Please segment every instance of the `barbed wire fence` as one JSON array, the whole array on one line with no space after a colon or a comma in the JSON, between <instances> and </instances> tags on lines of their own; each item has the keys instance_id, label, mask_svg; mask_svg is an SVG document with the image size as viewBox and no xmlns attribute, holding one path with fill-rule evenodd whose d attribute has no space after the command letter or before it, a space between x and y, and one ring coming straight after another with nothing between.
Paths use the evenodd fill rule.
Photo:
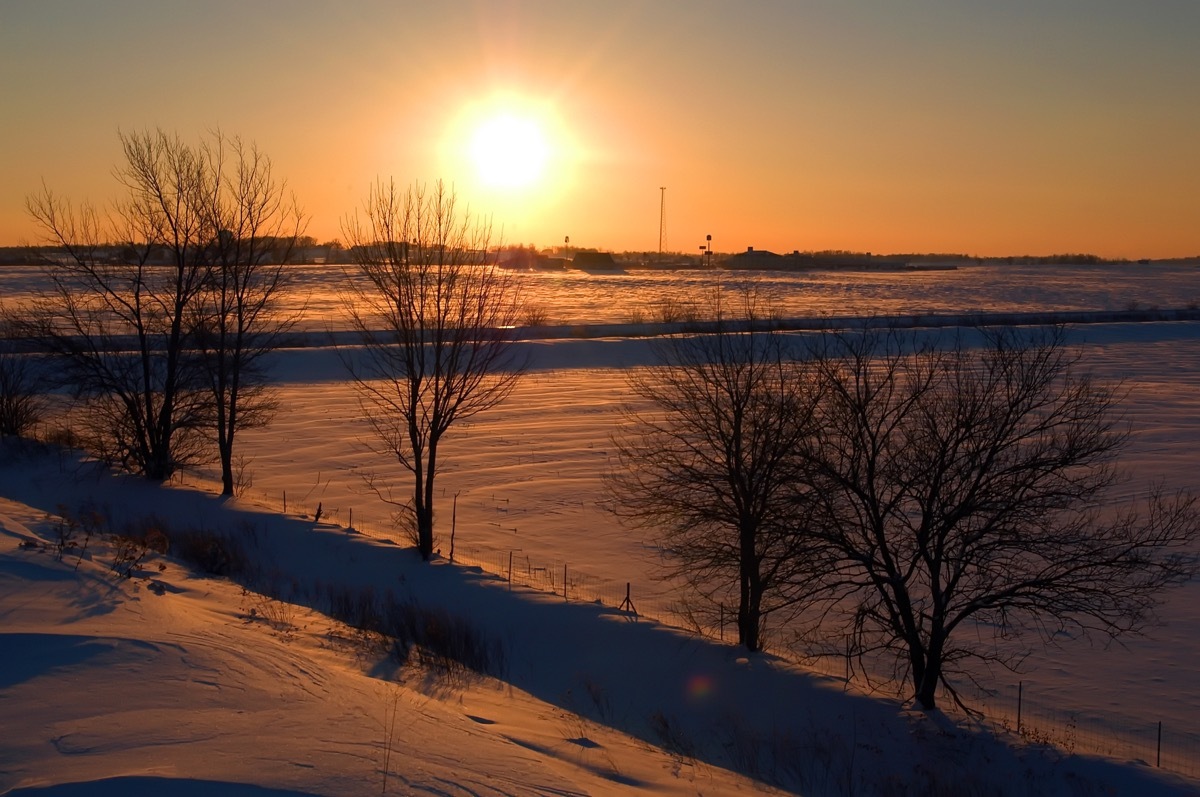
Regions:
<instances>
[{"instance_id":1,"label":"barbed wire fence","mask_svg":"<svg viewBox=\"0 0 1200 797\"><path fill-rule=\"evenodd\" d=\"M1200 778L1200 734L1159 721L1136 722L1082 711L1064 710L1052 697L1040 694L1021 681L1006 684L995 680L986 686L958 686L958 695L971 714L955 705L950 693L942 693L942 708L964 720L1020 737L1027 743L1052 746L1065 752L1098 755L1164 769L1187 777ZM716 625L699 625L681 607L678 601L644 585L597 576L564 560L536 557L526 550L466 547L454 550L450 565L477 569L507 583L508 589L523 588L555 596L565 601L591 603L624 613L631 621L650 620L716 641L734 641L734 608L719 613ZM271 492L248 486L242 496L267 509L401 545L412 543L389 522L371 518L348 507L324 506L321 498L321 476L307 489ZM903 700L904 694L882 688L883 679L864 680L855 667L834 658L815 658L796 662L807 670L845 682L846 686Z\"/></svg>"}]
</instances>

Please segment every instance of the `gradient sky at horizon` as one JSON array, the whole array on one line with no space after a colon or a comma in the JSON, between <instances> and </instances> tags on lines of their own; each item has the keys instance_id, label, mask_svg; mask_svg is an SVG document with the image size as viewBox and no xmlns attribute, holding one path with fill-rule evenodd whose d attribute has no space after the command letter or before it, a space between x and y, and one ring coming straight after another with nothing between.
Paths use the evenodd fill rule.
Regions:
<instances>
[{"instance_id":1,"label":"gradient sky at horizon","mask_svg":"<svg viewBox=\"0 0 1200 797\"><path fill-rule=\"evenodd\" d=\"M476 214L491 215L505 242L579 246L654 251L659 244L660 186L666 186L666 249L696 253L710 233L718 251L817 249L993 255L1087 252L1116 257L1196 256L1200 253L1200 6L1195 0L906 0L664 0L440 2L273 0L38 0L0 3L0 246L38 241L23 200L44 183L63 196L102 202L114 195L119 131L163 128L193 142L213 128L254 141L271 157L311 217L308 232L322 240L339 236L340 220L360 206L373 180L392 177L401 184L445 179ZM470 132L485 115L504 108L539 118L555 151L537 191L507 192L481 185L466 150Z\"/></svg>"}]
</instances>

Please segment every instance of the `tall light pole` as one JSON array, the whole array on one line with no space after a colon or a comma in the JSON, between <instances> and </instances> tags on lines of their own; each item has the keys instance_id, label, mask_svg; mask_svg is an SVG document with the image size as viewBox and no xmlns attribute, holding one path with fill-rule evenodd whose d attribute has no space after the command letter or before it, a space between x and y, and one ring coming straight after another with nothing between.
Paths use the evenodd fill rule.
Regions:
<instances>
[{"instance_id":1,"label":"tall light pole","mask_svg":"<svg viewBox=\"0 0 1200 797\"><path fill-rule=\"evenodd\" d=\"M712 234L706 234L706 250L705 254L706 264L711 269L712 263Z\"/></svg>"},{"instance_id":2,"label":"tall light pole","mask_svg":"<svg viewBox=\"0 0 1200 797\"><path fill-rule=\"evenodd\" d=\"M660 186L660 220L659 243L658 250L659 260L661 263L663 254L665 237L665 186Z\"/></svg>"}]
</instances>

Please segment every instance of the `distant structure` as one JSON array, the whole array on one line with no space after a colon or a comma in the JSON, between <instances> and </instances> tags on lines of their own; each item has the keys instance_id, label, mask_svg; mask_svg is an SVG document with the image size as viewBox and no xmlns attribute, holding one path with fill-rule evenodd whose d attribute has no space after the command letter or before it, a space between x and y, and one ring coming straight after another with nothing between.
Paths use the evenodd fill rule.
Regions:
<instances>
[{"instance_id":1,"label":"distant structure","mask_svg":"<svg viewBox=\"0 0 1200 797\"><path fill-rule=\"evenodd\" d=\"M566 269L569 262L566 258L553 256L552 254L535 252L531 249L518 248L501 251L498 255L496 265L500 268L514 270L537 271L561 271Z\"/></svg>"},{"instance_id":2,"label":"distant structure","mask_svg":"<svg viewBox=\"0 0 1200 797\"><path fill-rule=\"evenodd\" d=\"M589 273L624 273L624 269L617 263L610 252L580 251L575 253L570 263L572 268Z\"/></svg>"},{"instance_id":3,"label":"distant structure","mask_svg":"<svg viewBox=\"0 0 1200 797\"><path fill-rule=\"evenodd\" d=\"M745 252L732 255L721 263L722 268L734 270L803 270L826 269L871 270L922 270L936 268L927 264L911 264L902 258L876 256L869 253L840 253L829 252L803 253L797 250L785 255L748 247Z\"/></svg>"},{"instance_id":4,"label":"distant structure","mask_svg":"<svg viewBox=\"0 0 1200 797\"><path fill-rule=\"evenodd\" d=\"M745 252L732 255L724 261L723 267L727 269L750 270L769 270L782 268L784 261L783 256L767 250L757 250L753 247L748 247Z\"/></svg>"}]
</instances>

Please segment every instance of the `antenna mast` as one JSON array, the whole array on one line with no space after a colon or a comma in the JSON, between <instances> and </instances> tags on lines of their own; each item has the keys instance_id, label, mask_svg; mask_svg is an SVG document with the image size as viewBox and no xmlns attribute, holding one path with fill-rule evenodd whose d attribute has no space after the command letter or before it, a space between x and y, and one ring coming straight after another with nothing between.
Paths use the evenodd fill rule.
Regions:
<instances>
[{"instance_id":1,"label":"antenna mast","mask_svg":"<svg viewBox=\"0 0 1200 797\"><path fill-rule=\"evenodd\" d=\"M664 249L665 239L665 186L660 186L660 212L659 249L659 260L661 261Z\"/></svg>"}]
</instances>

